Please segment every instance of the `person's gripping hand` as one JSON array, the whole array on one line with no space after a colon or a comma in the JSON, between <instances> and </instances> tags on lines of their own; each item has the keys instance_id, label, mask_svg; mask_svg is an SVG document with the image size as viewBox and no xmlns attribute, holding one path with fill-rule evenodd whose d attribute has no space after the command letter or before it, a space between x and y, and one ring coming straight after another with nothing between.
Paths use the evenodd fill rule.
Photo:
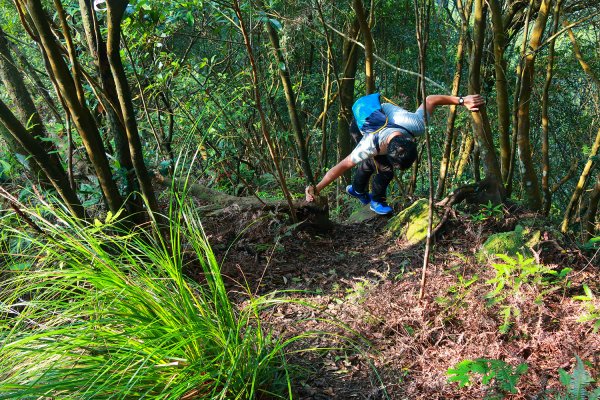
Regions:
<instances>
[{"instance_id":1,"label":"person's gripping hand","mask_svg":"<svg viewBox=\"0 0 600 400\"><path fill-rule=\"evenodd\" d=\"M485 104L485 100L484 99L481 95L477 94L473 95L469 95L464 97L464 106L470 111L479 111L479 108Z\"/></svg>"},{"instance_id":2,"label":"person's gripping hand","mask_svg":"<svg viewBox=\"0 0 600 400\"><path fill-rule=\"evenodd\" d=\"M312 185L308 185L305 190L306 200L308 202L314 202L317 195L315 187Z\"/></svg>"}]
</instances>

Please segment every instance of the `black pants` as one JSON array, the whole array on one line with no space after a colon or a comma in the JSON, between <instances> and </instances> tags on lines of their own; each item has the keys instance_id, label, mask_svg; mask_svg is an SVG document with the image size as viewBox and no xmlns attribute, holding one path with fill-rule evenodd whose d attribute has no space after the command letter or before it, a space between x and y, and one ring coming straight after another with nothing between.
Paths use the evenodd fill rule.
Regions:
<instances>
[{"instance_id":1,"label":"black pants","mask_svg":"<svg viewBox=\"0 0 600 400\"><path fill-rule=\"evenodd\" d=\"M389 161L386 155L379 155L363 161L358 164L354 175L352 184L355 191L359 193L366 193L369 189L369 181L372 175L375 174L371 183L371 199L377 202L386 202L386 196L387 188L394 176L393 166ZM358 128L353 118L350 128L350 133L356 144L361 140L363 135Z\"/></svg>"}]
</instances>

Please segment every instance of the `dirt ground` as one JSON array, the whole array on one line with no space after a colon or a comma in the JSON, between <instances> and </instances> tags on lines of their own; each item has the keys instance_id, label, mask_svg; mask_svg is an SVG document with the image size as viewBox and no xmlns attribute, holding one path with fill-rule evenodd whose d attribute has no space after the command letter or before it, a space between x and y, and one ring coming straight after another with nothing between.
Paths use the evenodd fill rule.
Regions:
<instances>
[{"instance_id":1,"label":"dirt ground","mask_svg":"<svg viewBox=\"0 0 600 400\"><path fill-rule=\"evenodd\" d=\"M387 236L385 226L388 218L376 216L360 224L334 224L329 231L318 233L286 228L283 215L254 213L224 213L202 221L230 285L232 295L242 303L248 296L244 293L263 294L279 291L279 295L309 301L312 307L292 303L280 305L264 313L263 317L273 330L283 337L303 332L322 331L342 334L347 340L321 335L306 339L306 344L333 349L293 355L289 361L301 367L303 377L295 382L295 399L481 399L491 395L491 385L481 385L481 378L473 379L473 384L464 388L448 381L447 370L462 360L479 358L500 359L514 367L521 363L528 364L528 370L519 381L517 393L506 394L506 398L517 399L555 398L550 395L560 388L558 369L572 370L577 355L587 362L587 370L596 378L600 373L600 334L592 332L592 322L577 322L589 305L572 297L583 294L583 283L599 293L599 253L585 253L551 240L538 257L557 272L567 266L574 269L567 279L545 287L546 293L533 285L525 285L501 304L488 306L485 297L493 287L485 281L495 276L491 261L477 262L475 253L489 234L507 228L507 221L520 218L513 215L496 224L466 220L450 222L436 239L427 273L423 301L418 299L423 261L424 245L407 248L403 242ZM502 304L513 307L512 323L505 334L498 327L503 324Z\"/></svg>"}]
</instances>

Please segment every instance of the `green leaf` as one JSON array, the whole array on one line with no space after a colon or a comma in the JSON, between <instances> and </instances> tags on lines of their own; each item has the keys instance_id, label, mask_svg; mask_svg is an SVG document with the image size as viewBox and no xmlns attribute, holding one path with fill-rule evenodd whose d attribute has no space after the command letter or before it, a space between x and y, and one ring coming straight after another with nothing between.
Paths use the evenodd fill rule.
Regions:
<instances>
[{"instance_id":1,"label":"green leaf","mask_svg":"<svg viewBox=\"0 0 600 400\"><path fill-rule=\"evenodd\" d=\"M281 31L282 29L282 25L278 20L273 18L269 18L269 22L273 28L277 30L277 31Z\"/></svg>"}]
</instances>

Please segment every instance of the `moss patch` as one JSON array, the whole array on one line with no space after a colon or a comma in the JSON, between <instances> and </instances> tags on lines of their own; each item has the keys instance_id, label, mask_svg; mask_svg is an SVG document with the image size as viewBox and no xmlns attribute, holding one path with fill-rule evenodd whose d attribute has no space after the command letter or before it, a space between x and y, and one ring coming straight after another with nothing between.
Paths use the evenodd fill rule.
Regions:
<instances>
[{"instance_id":1,"label":"moss patch","mask_svg":"<svg viewBox=\"0 0 600 400\"><path fill-rule=\"evenodd\" d=\"M414 245L426 239L427 233L429 205L427 199L420 199L391 219L387 226L388 232L395 237L401 238L405 239L408 245ZM433 228L439 223L440 219L438 215L434 212L433 219Z\"/></svg>"},{"instance_id":2,"label":"moss patch","mask_svg":"<svg viewBox=\"0 0 600 400\"><path fill-rule=\"evenodd\" d=\"M511 256L515 256L519 253L526 257L532 256L530 248L536 245L540 240L540 230L532 230L521 225L517 225L514 231L498 233L490 236L484 243L478 255L478 259L483 260L488 257L492 257L496 254L503 254Z\"/></svg>"}]
</instances>

